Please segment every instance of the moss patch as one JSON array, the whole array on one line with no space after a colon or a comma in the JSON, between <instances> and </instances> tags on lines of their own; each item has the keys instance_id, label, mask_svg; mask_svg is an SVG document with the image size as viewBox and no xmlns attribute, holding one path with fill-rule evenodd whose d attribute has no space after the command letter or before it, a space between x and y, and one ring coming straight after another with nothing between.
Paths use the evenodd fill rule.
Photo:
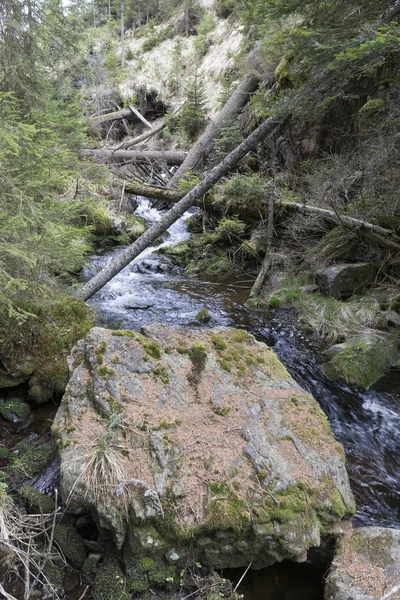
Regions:
<instances>
[{"instance_id":1,"label":"moss patch","mask_svg":"<svg viewBox=\"0 0 400 600\"><path fill-rule=\"evenodd\" d=\"M73 563L81 566L85 561L86 557L85 546L83 540L72 525L68 523L62 523L57 525L54 532L54 539L67 559Z\"/></svg>"},{"instance_id":2,"label":"moss patch","mask_svg":"<svg viewBox=\"0 0 400 600\"><path fill-rule=\"evenodd\" d=\"M0 416L4 419L11 422L19 421L27 419L31 416L31 411L29 405L17 398L11 398L6 400L0 400Z\"/></svg>"},{"instance_id":3,"label":"moss patch","mask_svg":"<svg viewBox=\"0 0 400 600\"><path fill-rule=\"evenodd\" d=\"M47 496L35 489L30 486L25 486L19 490L19 495L22 500L24 505L29 513L38 514L42 513L47 514L53 512L55 509L55 502Z\"/></svg>"},{"instance_id":4,"label":"moss patch","mask_svg":"<svg viewBox=\"0 0 400 600\"><path fill-rule=\"evenodd\" d=\"M101 564L96 574L92 591L93 600L130 600L130 594L127 593L127 588L124 575L116 559L112 557L109 557Z\"/></svg>"},{"instance_id":5,"label":"moss patch","mask_svg":"<svg viewBox=\"0 0 400 600\"><path fill-rule=\"evenodd\" d=\"M188 376L188 380L193 386L197 386L200 380L202 372L204 371L207 359L207 351L205 345L201 343L196 343L191 346L189 350L189 357L192 363L192 368L190 373Z\"/></svg>"}]
</instances>

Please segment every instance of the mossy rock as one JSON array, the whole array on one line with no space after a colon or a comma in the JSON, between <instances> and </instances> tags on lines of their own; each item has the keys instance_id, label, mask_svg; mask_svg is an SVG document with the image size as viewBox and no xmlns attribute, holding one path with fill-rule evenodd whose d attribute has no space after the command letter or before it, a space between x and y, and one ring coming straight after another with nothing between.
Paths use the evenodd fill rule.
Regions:
<instances>
[{"instance_id":1,"label":"mossy rock","mask_svg":"<svg viewBox=\"0 0 400 600\"><path fill-rule=\"evenodd\" d=\"M56 396L60 397L65 390L68 380L68 376L66 364L64 364L62 369L60 369L57 373L55 372L50 382L46 380L42 380L39 376L33 376L29 383L28 399L34 403L34 404L41 405L48 403Z\"/></svg>"},{"instance_id":2,"label":"mossy rock","mask_svg":"<svg viewBox=\"0 0 400 600\"><path fill-rule=\"evenodd\" d=\"M41 513L48 514L55 510L55 502L49 497L28 485L23 487L19 491L19 495L25 507L29 513L33 514L37 514Z\"/></svg>"},{"instance_id":3,"label":"mossy rock","mask_svg":"<svg viewBox=\"0 0 400 600\"><path fill-rule=\"evenodd\" d=\"M10 375L8 375L4 373L0 373L0 388L8 388L15 387L22 384L27 379L23 377L14 377Z\"/></svg>"},{"instance_id":4,"label":"mossy rock","mask_svg":"<svg viewBox=\"0 0 400 600\"><path fill-rule=\"evenodd\" d=\"M54 539L67 559L73 563L80 566L86 561L86 554L84 541L73 526L69 523L61 523L56 526L54 533Z\"/></svg>"},{"instance_id":5,"label":"mossy rock","mask_svg":"<svg viewBox=\"0 0 400 600\"><path fill-rule=\"evenodd\" d=\"M196 315L195 319L201 323L206 323L210 322L211 318L212 318L210 313L206 307L205 307Z\"/></svg>"},{"instance_id":6,"label":"mossy rock","mask_svg":"<svg viewBox=\"0 0 400 600\"><path fill-rule=\"evenodd\" d=\"M128 215L127 218L127 226L128 224L127 232L130 238L131 242L135 241L137 239L147 231L147 225L145 219L141 217L134 215Z\"/></svg>"},{"instance_id":7,"label":"mossy rock","mask_svg":"<svg viewBox=\"0 0 400 600\"><path fill-rule=\"evenodd\" d=\"M0 400L0 416L4 419L12 423L17 423L25 420L31 417L31 410L28 404L27 404L18 398L12 398L4 400Z\"/></svg>"},{"instance_id":8,"label":"mossy rock","mask_svg":"<svg viewBox=\"0 0 400 600\"><path fill-rule=\"evenodd\" d=\"M86 559L82 567L82 571L85 575L89 576L93 574L95 570L97 565L101 558L101 554L91 553Z\"/></svg>"},{"instance_id":9,"label":"mossy rock","mask_svg":"<svg viewBox=\"0 0 400 600\"><path fill-rule=\"evenodd\" d=\"M29 442L24 440L16 445L14 449L18 451L11 456L10 465L11 477L17 481L22 481L31 478L38 474L48 466L55 457L56 449L53 443L42 444L38 446L32 446Z\"/></svg>"},{"instance_id":10,"label":"mossy rock","mask_svg":"<svg viewBox=\"0 0 400 600\"><path fill-rule=\"evenodd\" d=\"M399 362L399 354L396 342L388 336L368 333L357 336L341 344L337 344L329 349L327 353L329 360L323 364L324 373L331 379L361 388L368 388L388 372L390 368Z\"/></svg>"},{"instance_id":11,"label":"mossy rock","mask_svg":"<svg viewBox=\"0 0 400 600\"><path fill-rule=\"evenodd\" d=\"M186 267L193 258L193 249L190 244L188 240L183 240L173 247L167 246L160 248L157 252L166 256L171 259L173 263L179 265L177 266Z\"/></svg>"},{"instance_id":12,"label":"mossy rock","mask_svg":"<svg viewBox=\"0 0 400 600\"><path fill-rule=\"evenodd\" d=\"M8 459L10 454L10 450L8 448L4 447L0 447L0 460L4 460Z\"/></svg>"},{"instance_id":13,"label":"mossy rock","mask_svg":"<svg viewBox=\"0 0 400 600\"><path fill-rule=\"evenodd\" d=\"M43 573L53 589L51 590L61 597L65 596L64 595L63 574L63 570L52 561L47 559L43 568Z\"/></svg>"},{"instance_id":14,"label":"mossy rock","mask_svg":"<svg viewBox=\"0 0 400 600\"><path fill-rule=\"evenodd\" d=\"M92 596L94 600L130 600L131 596L127 591L127 587L124 575L116 559L108 556L100 566L96 574L92 591Z\"/></svg>"}]
</instances>

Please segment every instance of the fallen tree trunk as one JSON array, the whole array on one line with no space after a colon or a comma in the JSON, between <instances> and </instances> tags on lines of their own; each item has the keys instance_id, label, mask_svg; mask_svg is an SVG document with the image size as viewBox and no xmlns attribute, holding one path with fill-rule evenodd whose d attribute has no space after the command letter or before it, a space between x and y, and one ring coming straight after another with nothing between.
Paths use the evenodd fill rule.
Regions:
<instances>
[{"instance_id":1,"label":"fallen tree trunk","mask_svg":"<svg viewBox=\"0 0 400 600\"><path fill-rule=\"evenodd\" d=\"M128 118L132 116L132 113L130 109L122 109L122 110L93 117L90 118L90 121L97 124L101 124L114 121Z\"/></svg>"},{"instance_id":2,"label":"fallen tree trunk","mask_svg":"<svg viewBox=\"0 0 400 600\"><path fill-rule=\"evenodd\" d=\"M166 127L166 123L164 122L157 126L133 138L128 139L123 141L122 143L117 146L109 149L113 151L122 149L126 149L138 144L143 141L148 140Z\"/></svg>"},{"instance_id":3,"label":"fallen tree trunk","mask_svg":"<svg viewBox=\"0 0 400 600\"><path fill-rule=\"evenodd\" d=\"M144 125L150 129L152 129L152 125L151 124L133 105L129 104L129 107L132 112Z\"/></svg>"},{"instance_id":4,"label":"fallen tree trunk","mask_svg":"<svg viewBox=\"0 0 400 600\"><path fill-rule=\"evenodd\" d=\"M384 237L389 237L392 241L400 242L400 239L393 231L371 223L345 215L339 215L333 211L295 202L283 202L280 206L284 208L293 209L302 212L319 215L329 221L348 227L360 228Z\"/></svg>"},{"instance_id":5,"label":"fallen tree trunk","mask_svg":"<svg viewBox=\"0 0 400 600\"><path fill-rule=\"evenodd\" d=\"M116 257L106 268L77 290L76 296L86 301L99 290L161 235L185 212L216 183L234 167L240 159L244 157L255 145L276 128L277 124L272 117L265 121L255 130L234 150L219 164L204 176L202 180L156 223L149 228L138 240L119 253Z\"/></svg>"},{"instance_id":6,"label":"fallen tree trunk","mask_svg":"<svg viewBox=\"0 0 400 600\"><path fill-rule=\"evenodd\" d=\"M128 193L153 199L176 204L182 198L184 194L178 190L161 187L134 181L126 184L125 191ZM238 200L237 202L231 201L229 207L229 213L236 215L246 222L252 222L262 220L264 216L264 207L257 205L249 206L245 206ZM225 205L221 202L216 202L207 195L196 200L194 205L204 210L209 214L215 214L220 215L228 212Z\"/></svg>"},{"instance_id":7,"label":"fallen tree trunk","mask_svg":"<svg viewBox=\"0 0 400 600\"><path fill-rule=\"evenodd\" d=\"M234 121L237 114L247 102L251 93L255 91L259 83L260 79L252 73L248 73L244 80L240 83L238 87L226 103L214 121L210 123L188 154L181 166L168 184L169 189L175 187L186 172L200 167L204 160L210 153L214 145L215 138L217 138L223 127Z\"/></svg>"},{"instance_id":8,"label":"fallen tree trunk","mask_svg":"<svg viewBox=\"0 0 400 600\"><path fill-rule=\"evenodd\" d=\"M118 150L114 151L106 149L83 149L80 153L84 156L90 156L97 162L106 164L115 163L142 162L158 162L173 166L174 165L180 165L184 160L186 156L186 153L182 151L178 151L126 150Z\"/></svg>"},{"instance_id":9,"label":"fallen tree trunk","mask_svg":"<svg viewBox=\"0 0 400 600\"><path fill-rule=\"evenodd\" d=\"M392 231L359 219L343 215L338 215L333 211L295 202L285 202L282 204L278 204L279 208L284 208L319 215L326 220L335 224L342 224L343 226L360 228L390 239L394 242L400 242L400 238ZM136 195L172 203L176 203L183 197L183 193L176 190L172 190L139 182L131 182L126 185L126 192ZM239 200L236 205L235 201L230 201L229 208L229 213L237 215L245 221L252 221L264 219L265 207L258 205L251 204L244 206ZM206 197L195 204L211 213L226 213L226 206L220 202L217 203ZM395 246L390 246L395 250Z\"/></svg>"},{"instance_id":10,"label":"fallen tree trunk","mask_svg":"<svg viewBox=\"0 0 400 600\"><path fill-rule=\"evenodd\" d=\"M93 123L100 124L122 119L126 119L135 115L143 124L151 129L151 125L136 108L129 104L129 108L105 114L92 117L90 119Z\"/></svg>"},{"instance_id":11,"label":"fallen tree trunk","mask_svg":"<svg viewBox=\"0 0 400 600\"><path fill-rule=\"evenodd\" d=\"M183 198L184 194L179 191L140 182L132 181L127 183L125 188L126 192L135 195L139 196L143 196L150 199L159 200L171 203L176 203Z\"/></svg>"}]
</instances>

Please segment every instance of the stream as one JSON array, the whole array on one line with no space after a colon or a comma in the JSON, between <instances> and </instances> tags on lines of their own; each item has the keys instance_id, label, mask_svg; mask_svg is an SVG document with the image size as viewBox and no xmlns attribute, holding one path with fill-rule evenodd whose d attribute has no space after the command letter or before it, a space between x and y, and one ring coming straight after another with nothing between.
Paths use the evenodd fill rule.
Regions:
<instances>
[{"instance_id":1,"label":"stream","mask_svg":"<svg viewBox=\"0 0 400 600\"><path fill-rule=\"evenodd\" d=\"M186 229L185 220L191 215L187 213L170 228L168 237L156 248L150 247L91 299L90 303L97 311L99 322L107 326L140 330L142 326L157 322L183 327L202 327L194 317L205 306L213 318L206 327L229 326L245 328L260 340L272 346L294 379L315 397L328 417L334 433L345 449L348 470L358 509L354 521L355 526L374 525L400 528L400 445L397 440L400 427L400 372L392 372L368 391L358 392L328 381L320 367L321 354L318 342L301 334L291 311L266 311L249 310L244 306L252 282L247 275L233 279L214 279L188 275L172 265L167 258L155 252L162 246L173 246L190 236ZM119 248L94 257L82 275L85 281L107 265ZM151 206L150 200L138 197L137 215L142 216L150 224L161 218L162 213Z\"/></svg>"}]
</instances>

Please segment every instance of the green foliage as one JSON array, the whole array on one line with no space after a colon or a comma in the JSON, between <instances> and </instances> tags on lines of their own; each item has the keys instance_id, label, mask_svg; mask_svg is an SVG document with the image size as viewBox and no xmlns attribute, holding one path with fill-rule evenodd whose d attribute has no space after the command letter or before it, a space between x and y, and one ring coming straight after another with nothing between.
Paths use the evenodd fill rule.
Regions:
<instances>
[{"instance_id":1,"label":"green foliage","mask_svg":"<svg viewBox=\"0 0 400 600\"><path fill-rule=\"evenodd\" d=\"M204 85L202 80L197 72L189 82L186 89L186 100L180 112L180 124L190 141L193 140L201 133L205 126L206 104L206 99Z\"/></svg>"},{"instance_id":2,"label":"green foliage","mask_svg":"<svg viewBox=\"0 0 400 600\"><path fill-rule=\"evenodd\" d=\"M89 230L77 225L83 205L80 199L74 199L64 192L78 175L78 164L75 152L84 139L82 119L77 118L77 107L68 85L64 81L61 98L43 97L43 110L32 109L26 118L21 103L8 93L0 93L0 249L1 253L0 268L3 284L0 294L0 334L5 354L14 360L34 352L35 372L32 395L39 400L53 391L61 391L66 380L65 357L74 343L90 325L89 311L80 301L58 295L61 290L60 285L83 266L84 258L90 247L88 240ZM69 96L72 100L69 106L61 101ZM42 384L48 389L45 393Z\"/></svg>"},{"instance_id":3,"label":"green foliage","mask_svg":"<svg viewBox=\"0 0 400 600\"><path fill-rule=\"evenodd\" d=\"M212 43L212 38L211 33L214 28L214 22L211 13L207 12L202 19L199 24L197 28L197 35L194 41L194 46L195 50L196 58L199 62L206 55Z\"/></svg>"},{"instance_id":4,"label":"green foliage","mask_svg":"<svg viewBox=\"0 0 400 600\"><path fill-rule=\"evenodd\" d=\"M178 186L179 191L184 195L191 191L200 181L200 176L196 174L191 170L188 170L184 175L179 181Z\"/></svg>"},{"instance_id":5,"label":"green foliage","mask_svg":"<svg viewBox=\"0 0 400 600\"><path fill-rule=\"evenodd\" d=\"M222 218L219 222L215 230L222 240L230 242L237 242L238 238L242 238L245 232L247 227L245 223L238 218L238 217L234 215L229 218Z\"/></svg>"},{"instance_id":6,"label":"green foliage","mask_svg":"<svg viewBox=\"0 0 400 600\"><path fill-rule=\"evenodd\" d=\"M259 92L254 105L260 115L267 116L272 113L281 118L293 115L305 118L323 114L336 106L338 101L351 104L358 101L360 87L357 81L373 77L378 81L385 78L384 73L388 66L392 65L392 72L398 62L399 52L400 28L397 22L387 22L387 5L382 2L351 0L309 2L308 0L277 0L267 3L260 0L245 0L241 15L248 28L261 38L265 59L269 64L272 57L281 58L284 48L284 56L277 70L278 92L270 93Z\"/></svg>"},{"instance_id":7,"label":"green foliage","mask_svg":"<svg viewBox=\"0 0 400 600\"><path fill-rule=\"evenodd\" d=\"M244 203L250 201L254 203L264 201L266 197L268 187L266 179L262 175L256 174L250 175L236 175L228 179L223 188L223 198L228 201L232 199L238 200Z\"/></svg>"},{"instance_id":8,"label":"green foliage","mask_svg":"<svg viewBox=\"0 0 400 600\"><path fill-rule=\"evenodd\" d=\"M238 7L238 2L235 0L217 0L215 5L216 13L219 18L227 18L231 15L235 13L235 11Z\"/></svg>"},{"instance_id":9,"label":"green foliage","mask_svg":"<svg viewBox=\"0 0 400 600\"><path fill-rule=\"evenodd\" d=\"M221 162L226 156L240 144L243 140L243 136L240 130L239 126L234 123L230 123L223 127L218 137L215 141L213 152L213 160L217 163Z\"/></svg>"},{"instance_id":10,"label":"green foliage","mask_svg":"<svg viewBox=\"0 0 400 600\"><path fill-rule=\"evenodd\" d=\"M171 61L171 73L168 82L168 86L172 94L177 94L180 90L185 66L184 63L183 53L182 42L181 38L177 38L174 45L172 52Z\"/></svg>"}]
</instances>

